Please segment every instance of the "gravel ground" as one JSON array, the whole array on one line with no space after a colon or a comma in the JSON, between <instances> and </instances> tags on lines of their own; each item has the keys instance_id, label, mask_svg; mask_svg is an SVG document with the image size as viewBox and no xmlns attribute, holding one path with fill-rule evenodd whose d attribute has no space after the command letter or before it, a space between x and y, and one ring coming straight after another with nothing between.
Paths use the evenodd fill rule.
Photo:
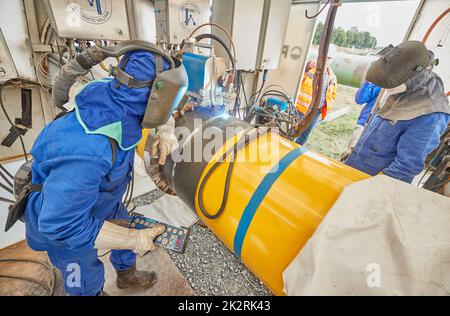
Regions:
<instances>
[{"instance_id":1,"label":"gravel ground","mask_svg":"<svg viewBox=\"0 0 450 316\"><path fill-rule=\"evenodd\" d=\"M193 225L185 253L180 255L172 252L169 253L172 259L193 289L200 295L228 295L251 296L266 296L271 295L270 291L248 270L208 228L201 227L198 225Z\"/></svg>"},{"instance_id":2,"label":"gravel ground","mask_svg":"<svg viewBox=\"0 0 450 316\"><path fill-rule=\"evenodd\" d=\"M255 277L228 249L208 228L201 227L198 225L194 225L191 230L189 240L184 254L179 254L172 252L168 252L173 261L179 269L186 280L198 295L211 295L218 296L222 295L239 296L269 296L271 293L258 278ZM162 191L154 190L133 200L134 205L138 207L152 203L163 195Z\"/></svg>"}]
</instances>

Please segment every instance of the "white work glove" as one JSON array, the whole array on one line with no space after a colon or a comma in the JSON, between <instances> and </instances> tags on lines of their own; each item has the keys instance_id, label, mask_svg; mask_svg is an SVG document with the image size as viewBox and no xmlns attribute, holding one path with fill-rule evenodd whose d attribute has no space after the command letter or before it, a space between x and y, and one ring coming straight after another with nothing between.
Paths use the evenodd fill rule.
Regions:
<instances>
[{"instance_id":1,"label":"white work glove","mask_svg":"<svg viewBox=\"0 0 450 316\"><path fill-rule=\"evenodd\" d=\"M175 195L175 193L164 178L162 172L162 168L165 164L168 156L178 148L178 141L175 135L175 121L172 116L166 124L158 128L154 135L150 135L147 141L147 144L150 148L150 158L145 157L144 161L147 172L160 190L171 195Z\"/></svg>"},{"instance_id":2,"label":"white work glove","mask_svg":"<svg viewBox=\"0 0 450 316\"><path fill-rule=\"evenodd\" d=\"M173 117L170 117L169 121L164 125L157 128L156 133L152 140L151 152L150 152L152 159L158 158L158 161L161 166L165 165L167 157L175 150L178 148L178 141L175 135L175 121Z\"/></svg>"},{"instance_id":3,"label":"white work glove","mask_svg":"<svg viewBox=\"0 0 450 316\"><path fill-rule=\"evenodd\" d=\"M131 250L140 256L143 256L150 251L154 251L158 247L152 242L156 237L165 232L165 225L159 225L155 227L141 230L127 228L105 221L103 224L95 241L95 248L100 249Z\"/></svg>"},{"instance_id":4,"label":"white work glove","mask_svg":"<svg viewBox=\"0 0 450 316\"><path fill-rule=\"evenodd\" d=\"M357 125L355 128L348 145L346 149L342 154L340 160L342 162L343 162L352 154L353 150L358 142L364 129L364 127L360 125Z\"/></svg>"}]
</instances>

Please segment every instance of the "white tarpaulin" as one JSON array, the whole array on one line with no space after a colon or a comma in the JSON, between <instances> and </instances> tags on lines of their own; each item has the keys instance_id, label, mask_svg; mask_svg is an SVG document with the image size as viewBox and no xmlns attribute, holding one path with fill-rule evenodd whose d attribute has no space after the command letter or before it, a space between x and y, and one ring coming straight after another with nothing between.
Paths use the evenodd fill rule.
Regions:
<instances>
[{"instance_id":1,"label":"white tarpaulin","mask_svg":"<svg viewBox=\"0 0 450 316\"><path fill-rule=\"evenodd\" d=\"M152 203L144 206L136 208L136 212L140 213L146 216L155 220L175 226L180 227L190 227L198 221L198 217L179 197L166 194L164 195Z\"/></svg>"},{"instance_id":2,"label":"white tarpaulin","mask_svg":"<svg viewBox=\"0 0 450 316\"><path fill-rule=\"evenodd\" d=\"M198 217L180 198L166 194L164 195L152 203L144 206L136 208L136 212L140 213L152 219L172 225L180 227L180 226L189 227L198 221ZM144 161L136 154L134 164L134 171L135 183L133 197L136 197L156 189L156 186L146 172Z\"/></svg>"},{"instance_id":3,"label":"white tarpaulin","mask_svg":"<svg viewBox=\"0 0 450 316\"><path fill-rule=\"evenodd\" d=\"M289 295L450 295L450 199L385 176L376 177L350 185L343 192L309 241L283 273L285 292Z\"/></svg>"}]
</instances>

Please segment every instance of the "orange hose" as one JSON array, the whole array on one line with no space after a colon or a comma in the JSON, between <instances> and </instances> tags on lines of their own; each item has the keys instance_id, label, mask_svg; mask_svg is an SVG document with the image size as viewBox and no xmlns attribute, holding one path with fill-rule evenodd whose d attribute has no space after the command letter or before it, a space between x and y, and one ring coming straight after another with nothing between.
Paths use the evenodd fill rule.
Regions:
<instances>
[{"instance_id":1,"label":"orange hose","mask_svg":"<svg viewBox=\"0 0 450 316\"><path fill-rule=\"evenodd\" d=\"M428 39L429 36L437 24L442 20L444 16L450 12L450 8L449 8L446 10L435 20L427 31L422 41L425 44Z\"/></svg>"},{"instance_id":2,"label":"orange hose","mask_svg":"<svg viewBox=\"0 0 450 316\"><path fill-rule=\"evenodd\" d=\"M429 37L431 33L437 24L450 12L450 8L448 8L440 15L439 15L429 28L423 38L422 42L425 44ZM450 91L448 91L446 96L450 96Z\"/></svg>"}]
</instances>

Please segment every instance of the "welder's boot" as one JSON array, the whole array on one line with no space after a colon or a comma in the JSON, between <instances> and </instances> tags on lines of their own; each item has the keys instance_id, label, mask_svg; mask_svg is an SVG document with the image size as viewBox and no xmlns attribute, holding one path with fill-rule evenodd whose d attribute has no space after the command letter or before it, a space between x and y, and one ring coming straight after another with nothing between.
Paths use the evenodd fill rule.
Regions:
<instances>
[{"instance_id":1,"label":"welder's boot","mask_svg":"<svg viewBox=\"0 0 450 316\"><path fill-rule=\"evenodd\" d=\"M119 289L140 288L149 288L155 284L157 280L157 276L155 272L138 271L136 268L136 265L135 265L124 271L116 271L117 275L116 284Z\"/></svg>"}]
</instances>

